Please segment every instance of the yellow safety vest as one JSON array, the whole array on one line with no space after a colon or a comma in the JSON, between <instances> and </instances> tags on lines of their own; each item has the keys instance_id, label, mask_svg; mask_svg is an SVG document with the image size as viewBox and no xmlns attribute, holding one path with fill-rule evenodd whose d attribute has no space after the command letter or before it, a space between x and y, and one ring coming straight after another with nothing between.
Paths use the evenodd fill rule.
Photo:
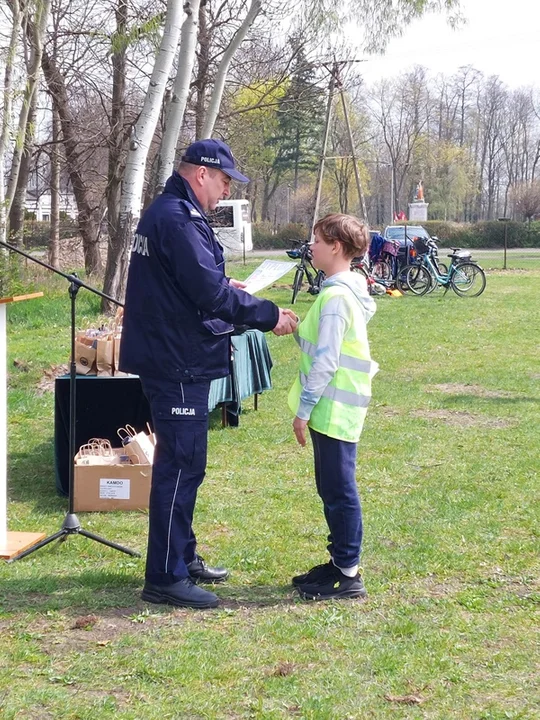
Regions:
<instances>
[{"instance_id":1,"label":"yellow safety vest","mask_svg":"<svg viewBox=\"0 0 540 720\"><path fill-rule=\"evenodd\" d=\"M310 414L309 426L316 431L334 438L356 443L360 437L371 396L371 380L378 370L378 364L371 359L365 320L361 312L352 312L352 322L343 339L338 369ZM298 329L297 338L301 351L299 375L295 381L289 393L288 404L294 415L298 411L300 396L310 370L317 346L319 320L322 309L329 300L337 296L343 296L351 303L351 291L343 286L331 286L324 289L317 297L312 307Z\"/></svg>"}]
</instances>

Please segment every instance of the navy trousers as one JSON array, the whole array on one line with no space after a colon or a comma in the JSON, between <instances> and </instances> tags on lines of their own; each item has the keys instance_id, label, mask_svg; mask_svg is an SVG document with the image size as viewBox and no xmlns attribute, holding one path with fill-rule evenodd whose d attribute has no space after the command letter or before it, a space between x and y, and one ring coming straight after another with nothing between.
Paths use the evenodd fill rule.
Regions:
<instances>
[{"instance_id":1,"label":"navy trousers","mask_svg":"<svg viewBox=\"0 0 540 720\"><path fill-rule=\"evenodd\" d=\"M193 516L198 489L204 478L207 460L208 408L209 382L193 383L170 382L141 378L143 391L150 405L156 441L149 508L149 528L146 570L146 580L152 584L165 585L174 583L189 575L186 565L195 558L196 540L192 527Z\"/></svg>"},{"instance_id":2,"label":"navy trousers","mask_svg":"<svg viewBox=\"0 0 540 720\"><path fill-rule=\"evenodd\" d=\"M356 480L356 464L357 444L335 439L310 429L314 452L315 475L317 491L322 500L326 521L329 529L328 542L328 550L336 565L342 568L352 567L359 563L363 531L361 505Z\"/></svg>"}]
</instances>

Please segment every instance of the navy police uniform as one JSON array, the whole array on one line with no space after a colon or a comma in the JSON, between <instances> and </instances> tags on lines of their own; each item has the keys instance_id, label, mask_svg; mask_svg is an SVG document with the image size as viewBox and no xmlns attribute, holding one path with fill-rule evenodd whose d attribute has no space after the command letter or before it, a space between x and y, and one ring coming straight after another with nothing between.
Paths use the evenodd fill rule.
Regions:
<instances>
[{"instance_id":1,"label":"navy police uniform","mask_svg":"<svg viewBox=\"0 0 540 720\"><path fill-rule=\"evenodd\" d=\"M167 182L164 191L146 210L138 225L132 247L126 294L120 357L120 370L140 375L143 390L150 404L157 443L154 461L150 505L146 581L158 585L172 584L189 576L187 566L195 557L196 538L191 528L197 491L206 473L209 381L229 375L230 337L234 325L247 325L267 332L278 324L279 310L275 304L255 297L230 286L224 272L223 252L190 185L175 171Z\"/></svg>"}]
</instances>

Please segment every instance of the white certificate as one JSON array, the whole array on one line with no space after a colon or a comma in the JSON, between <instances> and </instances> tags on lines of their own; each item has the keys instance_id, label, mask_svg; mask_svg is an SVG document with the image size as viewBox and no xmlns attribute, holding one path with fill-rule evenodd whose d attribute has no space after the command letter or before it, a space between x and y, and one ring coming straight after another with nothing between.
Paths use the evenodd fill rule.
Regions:
<instances>
[{"instance_id":1,"label":"white certificate","mask_svg":"<svg viewBox=\"0 0 540 720\"><path fill-rule=\"evenodd\" d=\"M289 272L296 266L295 262L266 260L244 281L246 284L245 291L252 294L270 285Z\"/></svg>"}]
</instances>

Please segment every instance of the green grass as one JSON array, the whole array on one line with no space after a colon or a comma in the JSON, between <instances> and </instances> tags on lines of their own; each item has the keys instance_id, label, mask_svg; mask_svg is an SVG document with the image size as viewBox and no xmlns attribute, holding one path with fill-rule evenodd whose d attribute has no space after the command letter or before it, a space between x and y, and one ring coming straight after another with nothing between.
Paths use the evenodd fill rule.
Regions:
<instances>
[{"instance_id":1,"label":"green grass","mask_svg":"<svg viewBox=\"0 0 540 720\"><path fill-rule=\"evenodd\" d=\"M540 269L540 248L509 248L506 254L506 271L526 269L527 270ZM481 249L473 248L471 251L473 258L477 260L485 269L499 270L503 270L504 266L504 248L492 249ZM451 250L440 248L439 253L443 261L447 260L447 255Z\"/></svg>"},{"instance_id":2,"label":"green grass","mask_svg":"<svg viewBox=\"0 0 540 720\"><path fill-rule=\"evenodd\" d=\"M261 397L258 413L248 399L238 428L221 428L216 415L210 434L208 474L199 496L195 523L202 554L231 568L231 581L216 590L224 602L218 610L200 613L148 606L139 599L145 563L76 536L13 564L0 564L0 718L57 719L209 720L302 718L320 720L408 718L496 720L538 717L538 526L539 410L538 269L514 273L489 273L486 293L470 301L442 291L423 298L378 298L378 311L370 325L372 353L381 366L359 451L358 474L365 520L364 574L369 600L308 605L297 600L289 584L291 575L325 559L325 525L313 484L311 449L300 450L293 438L286 397L297 364L294 340L267 336L273 359L273 390ZM54 491L52 394L36 395L35 385L46 368L67 360L69 304L63 289L56 285L43 299L9 308L9 530L55 532L67 508ZM147 517L144 513L81 514L82 526L145 553ZM78 300L81 325L98 314L98 301L82 289ZM290 301L289 275L265 294L284 306ZM228 266L233 277L245 277L260 261ZM303 317L312 300L304 291L294 309Z\"/></svg>"}]
</instances>

